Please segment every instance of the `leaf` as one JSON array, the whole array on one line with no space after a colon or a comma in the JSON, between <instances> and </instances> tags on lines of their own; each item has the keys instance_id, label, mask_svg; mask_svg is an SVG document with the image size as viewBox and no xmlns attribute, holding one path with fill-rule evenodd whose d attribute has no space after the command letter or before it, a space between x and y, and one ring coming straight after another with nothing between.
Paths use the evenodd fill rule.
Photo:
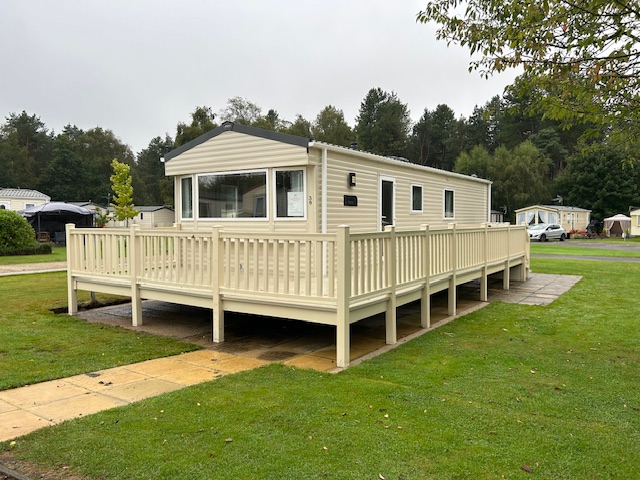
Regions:
<instances>
[{"instance_id":1,"label":"leaf","mask_svg":"<svg viewBox=\"0 0 640 480\"><path fill-rule=\"evenodd\" d=\"M379 480L386 480L384 476L380 473L378 476Z\"/></svg>"},{"instance_id":2,"label":"leaf","mask_svg":"<svg viewBox=\"0 0 640 480\"><path fill-rule=\"evenodd\" d=\"M232 438L229 438L225 439L226 444L227 443L229 443L233 442L233 439Z\"/></svg>"},{"instance_id":3,"label":"leaf","mask_svg":"<svg viewBox=\"0 0 640 480\"><path fill-rule=\"evenodd\" d=\"M531 472L533 471L531 467L525 464L523 464L521 468L525 471L529 473L533 473Z\"/></svg>"}]
</instances>

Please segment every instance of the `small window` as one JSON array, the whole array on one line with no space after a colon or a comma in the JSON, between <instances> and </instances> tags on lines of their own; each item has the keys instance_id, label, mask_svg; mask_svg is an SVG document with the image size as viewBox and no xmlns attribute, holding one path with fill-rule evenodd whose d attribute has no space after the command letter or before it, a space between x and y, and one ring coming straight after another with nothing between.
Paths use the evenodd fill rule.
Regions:
<instances>
[{"instance_id":1,"label":"small window","mask_svg":"<svg viewBox=\"0 0 640 480\"><path fill-rule=\"evenodd\" d=\"M411 213L423 213L423 189L422 185L411 185Z\"/></svg>"},{"instance_id":2,"label":"small window","mask_svg":"<svg viewBox=\"0 0 640 480\"><path fill-rule=\"evenodd\" d=\"M305 216L304 170L277 170L275 174L276 214L277 218L300 218Z\"/></svg>"},{"instance_id":3,"label":"small window","mask_svg":"<svg viewBox=\"0 0 640 480\"><path fill-rule=\"evenodd\" d=\"M517 224L520 225L525 222L525 214L523 213L518 213L517 216Z\"/></svg>"},{"instance_id":4,"label":"small window","mask_svg":"<svg viewBox=\"0 0 640 480\"><path fill-rule=\"evenodd\" d=\"M31 208L36 206L35 205L34 203L33 203L25 203L25 209Z\"/></svg>"},{"instance_id":5,"label":"small window","mask_svg":"<svg viewBox=\"0 0 640 480\"><path fill-rule=\"evenodd\" d=\"M191 177L181 178L181 217L184 219L193 219L193 181Z\"/></svg>"},{"instance_id":6,"label":"small window","mask_svg":"<svg viewBox=\"0 0 640 480\"><path fill-rule=\"evenodd\" d=\"M444 218L454 218L455 207L454 202L454 190L444 190Z\"/></svg>"}]
</instances>

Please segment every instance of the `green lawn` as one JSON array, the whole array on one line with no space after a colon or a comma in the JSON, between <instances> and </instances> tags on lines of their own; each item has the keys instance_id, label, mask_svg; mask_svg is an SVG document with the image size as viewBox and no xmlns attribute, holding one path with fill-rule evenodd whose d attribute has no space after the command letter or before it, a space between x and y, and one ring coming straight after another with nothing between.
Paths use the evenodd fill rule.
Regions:
<instances>
[{"instance_id":1,"label":"green lawn","mask_svg":"<svg viewBox=\"0 0 640 480\"><path fill-rule=\"evenodd\" d=\"M566 256L591 256L614 257L622 257L626 258L635 257L640 257L640 251L631 251L589 247L589 243L584 243L578 247L559 242L549 242L545 243L533 242L529 245L531 254L561 255ZM604 244L607 246L612 244Z\"/></svg>"},{"instance_id":2,"label":"green lawn","mask_svg":"<svg viewBox=\"0 0 640 480\"><path fill-rule=\"evenodd\" d=\"M58 272L0 277L0 297L2 301L2 312L0 318L0 390L105 368L179 353L197 348L196 346L162 337L156 337L123 329L88 323L68 315L51 313L51 309L66 307L66 273ZM89 302L89 292L81 292L79 302ZM111 298L100 294L96 298L103 302Z\"/></svg>"},{"instance_id":3,"label":"green lawn","mask_svg":"<svg viewBox=\"0 0 640 480\"><path fill-rule=\"evenodd\" d=\"M640 265L533 258L533 271L584 275L582 280L568 293L547 307L495 303L336 376L277 365L238 374L35 432L17 440L14 445L0 444L19 459L100 479L250 478L255 479L472 479L527 478L556 479L637 478L636 460L640 457L640 340L637 311L633 308ZM36 315L31 305L22 314ZM123 349L116 343L112 350Z\"/></svg>"}]
</instances>

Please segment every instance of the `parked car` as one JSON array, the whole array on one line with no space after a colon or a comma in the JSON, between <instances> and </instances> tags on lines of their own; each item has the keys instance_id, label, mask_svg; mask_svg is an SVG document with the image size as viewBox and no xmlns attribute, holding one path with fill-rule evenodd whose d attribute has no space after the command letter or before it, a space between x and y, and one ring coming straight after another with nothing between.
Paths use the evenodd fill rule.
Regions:
<instances>
[{"instance_id":1,"label":"parked car","mask_svg":"<svg viewBox=\"0 0 640 480\"><path fill-rule=\"evenodd\" d=\"M538 224L532 226L527 230L529 234L531 240L537 240L541 242L547 241L550 239L557 239L563 242L567 236L565 231L560 225L556 224Z\"/></svg>"}]
</instances>

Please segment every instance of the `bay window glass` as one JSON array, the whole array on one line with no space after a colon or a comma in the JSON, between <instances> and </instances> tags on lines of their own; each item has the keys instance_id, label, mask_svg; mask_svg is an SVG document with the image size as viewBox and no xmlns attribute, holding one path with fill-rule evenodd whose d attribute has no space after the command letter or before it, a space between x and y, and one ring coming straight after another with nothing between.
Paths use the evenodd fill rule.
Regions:
<instances>
[{"instance_id":1,"label":"bay window glass","mask_svg":"<svg viewBox=\"0 0 640 480\"><path fill-rule=\"evenodd\" d=\"M203 175L198 177L198 205L200 218L266 218L267 214L266 195L266 172L251 172L224 174Z\"/></svg>"},{"instance_id":2,"label":"bay window glass","mask_svg":"<svg viewBox=\"0 0 640 480\"><path fill-rule=\"evenodd\" d=\"M279 218L287 218L304 217L305 213L304 173L303 170L281 170L275 172L276 204L276 216Z\"/></svg>"},{"instance_id":3,"label":"bay window glass","mask_svg":"<svg viewBox=\"0 0 640 480\"><path fill-rule=\"evenodd\" d=\"M184 219L189 219L193 218L193 183L191 177L181 178L181 217Z\"/></svg>"}]
</instances>

